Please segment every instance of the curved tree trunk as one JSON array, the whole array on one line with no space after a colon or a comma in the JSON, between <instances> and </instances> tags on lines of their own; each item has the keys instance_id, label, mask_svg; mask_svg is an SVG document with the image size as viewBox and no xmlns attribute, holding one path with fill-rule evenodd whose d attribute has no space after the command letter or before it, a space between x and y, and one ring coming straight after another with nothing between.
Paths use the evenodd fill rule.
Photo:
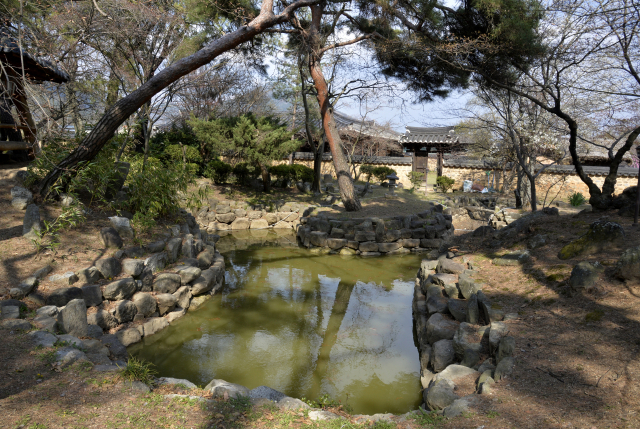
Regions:
<instances>
[{"instance_id":1,"label":"curved tree trunk","mask_svg":"<svg viewBox=\"0 0 640 429\"><path fill-rule=\"evenodd\" d=\"M318 53L320 48L319 43L319 31L321 23L323 8L322 6L315 5L311 7L312 13L312 22L310 31L311 37L311 51L309 55L309 70L315 86L325 135L331 151L341 196L344 206L347 211L358 211L362 208L355 191L348 163L344 154L338 130L333 117L333 112L329 100L328 86L321 68L321 59Z\"/></svg>"},{"instance_id":2,"label":"curved tree trunk","mask_svg":"<svg viewBox=\"0 0 640 429\"><path fill-rule=\"evenodd\" d=\"M187 74L212 61L220 55L236 47L268 29L289 19L294 11L301 7L310 6L319 0L298 0L286 7L283 12L278 15L273 15L273 0L264 0L259 15L247 25L223 36L192 55L186 57L167 67L126 97L122 98L111 107L107 111L76 150L71 153L49 172L39 185L39 191L41 195L46 195L51 187L63 173L73 174L79 163L93 159L114 134L122 123L155 95L174 82Z\"/></svg>"}]
</instances>

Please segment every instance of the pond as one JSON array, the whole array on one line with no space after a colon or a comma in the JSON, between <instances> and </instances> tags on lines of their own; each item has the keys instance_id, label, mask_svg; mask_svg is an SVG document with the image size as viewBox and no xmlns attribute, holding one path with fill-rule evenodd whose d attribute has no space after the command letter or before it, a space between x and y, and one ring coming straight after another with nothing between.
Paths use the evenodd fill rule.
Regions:
<instances>
[{"instance_id":1,"label":"pond","mask_svg":"<svg viewBox=\"0 0 640 429\"><path fill-rule=\"evenodd\" d=\"M264 384L293 397L315 399L324 394L348 404L355 413L369 414L387 412L398 414L417 409L421 401L420 364L413 332L411 307L414 281L421 259L418 255L402 255L367 258L312 254L307 249L254 246L244 249L225 252L226 273L223 291L163 331L131 347L129 353L152 362L162 376L186 379L203 386L215 378L243 385L251 389Z\"/></svg>"}]
</instances>

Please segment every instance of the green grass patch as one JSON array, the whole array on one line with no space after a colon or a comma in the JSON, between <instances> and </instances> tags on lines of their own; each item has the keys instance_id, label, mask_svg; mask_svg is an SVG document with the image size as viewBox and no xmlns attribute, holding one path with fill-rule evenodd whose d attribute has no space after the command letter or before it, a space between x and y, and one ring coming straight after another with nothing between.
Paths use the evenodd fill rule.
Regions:
<instances>
[{"instance_id":1,"label":"green grass patch","mask_svg":"<svg viewBox=\"0 0 640 429\"><path fill-rule=\"evenodd\" d=\"M149 362L138 359L134 357L130 357L125 368L121 369L120 375L125 379L131 381L140 381L146 384L153 384L154 380L154 375L158 373L152 368L153 364Z\"/></svg>"},{"instance_id":2,"label":"green grass patch","mask_svg":"<svg viewBox=\"0 0 640 429\"><path fill-rule=\"evenodd\" d=\"M604 312L601 310L594 310L594 311L587 313L585 317L585 320L587 323L600 321L604 315Z\"/></svg>"}]
</instances>

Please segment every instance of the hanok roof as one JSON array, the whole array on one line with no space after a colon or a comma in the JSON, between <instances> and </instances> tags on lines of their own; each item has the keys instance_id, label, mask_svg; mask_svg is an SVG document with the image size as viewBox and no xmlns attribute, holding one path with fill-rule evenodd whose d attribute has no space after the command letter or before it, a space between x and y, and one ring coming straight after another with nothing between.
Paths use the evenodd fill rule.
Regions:
<instances>
[{"instance_id":1,"label":"hanok roof","mask_svg":"<svg viewBox=\"0 0 640 429\"><path fill-rule=\"evenodd\" d=\"M8 28L0 26L0 61L17 70L21 70L24 62L24 73L28 79L36 81L50 81L58 83L63 83L69 80L68 74L60 70L48 61L36 57L20 48L16 40L11 34Z\"/></svg>"},{"instance_id":2,"label":"hanok roof","mask_svg":"<svg viewBox=\"0 0 640 429\"><path fill-rule=\"evenodd\" d=\"M450 126L446 127L411 127L407 126L406 131L400 138L400 144L413 146L419 144L429 144L450 145L465 144L470 142L463 139L462 136L455 134L455 128Z\"/></svg>"}]
</instances>

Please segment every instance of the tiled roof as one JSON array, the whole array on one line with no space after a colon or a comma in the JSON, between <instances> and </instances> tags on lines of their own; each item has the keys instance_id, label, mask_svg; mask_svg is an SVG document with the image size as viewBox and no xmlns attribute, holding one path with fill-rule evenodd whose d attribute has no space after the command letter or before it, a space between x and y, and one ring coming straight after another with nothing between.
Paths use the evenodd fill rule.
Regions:
<instances>
[{"instance_id":1,"label":"tiled roof","mask_svg":"<svg viewBox=\"0 0 640 429\"><path fill-rule=\"evenodd\" d=\"M456 134L454 127L406 127L406 131L400 138L400 144L416 144L427 143L462 144L469 142L461 138L461 136Z\"/></svg>"},{"instance_id":2,"label":"tiled roof","mask_svg":"<svg viewBox=\"0 0 640 429\"><path fill-rule=\"evenodd\" d=\"M364 159L367 164L384 164L407 165L411 165L412 161L411 157L402 157L372 156L368 156L364 157L359 155L355 155L352 157L354 162L359 163ZM314 158L313 153L309 152L296 152L293 157L296 159L312 160ZM329 153L323 153L323 161L331 161L333 156Z\"/></svg>"},{"instance_id":3,"label":"tiled roof","mask_svg":"<svg viewBox=\"0 0 640 429\"><path fill-rule=\"evenodd\" d=\"M503 165L498 160L478 160L459 157L455 158L444 159L444 166L448 167L486 169L502 169ZM575 174L575 166L571 165L551 165L545 169L545 172L564 174ZM605 176L609 174L609 167L597 166L582 166L585 173L590 176ZM636 177L638 174L638 169L629 167L618 167L618 177ZM510 162L505 167L510 170L512 166ZM543 165L537 165L536 170L537 172Z\"/></svg>"},{"instance_id":4,"label":"tiled roof","mask_svg":"<svg viewBox=\"0 0 640 429\"><path fill-rule=\"evenodd\" d=\"M25 51L20 49L16 40L11 34L8 28L0 25L0 58L16 68L21 68L24 60L25 73L28 77L34 80L45 80L60 83L67 82L69 78L68 74L60 70L48 61L36 57ZM23 60L19 60L21 55Z\"/></svg>"}]
</instances>

